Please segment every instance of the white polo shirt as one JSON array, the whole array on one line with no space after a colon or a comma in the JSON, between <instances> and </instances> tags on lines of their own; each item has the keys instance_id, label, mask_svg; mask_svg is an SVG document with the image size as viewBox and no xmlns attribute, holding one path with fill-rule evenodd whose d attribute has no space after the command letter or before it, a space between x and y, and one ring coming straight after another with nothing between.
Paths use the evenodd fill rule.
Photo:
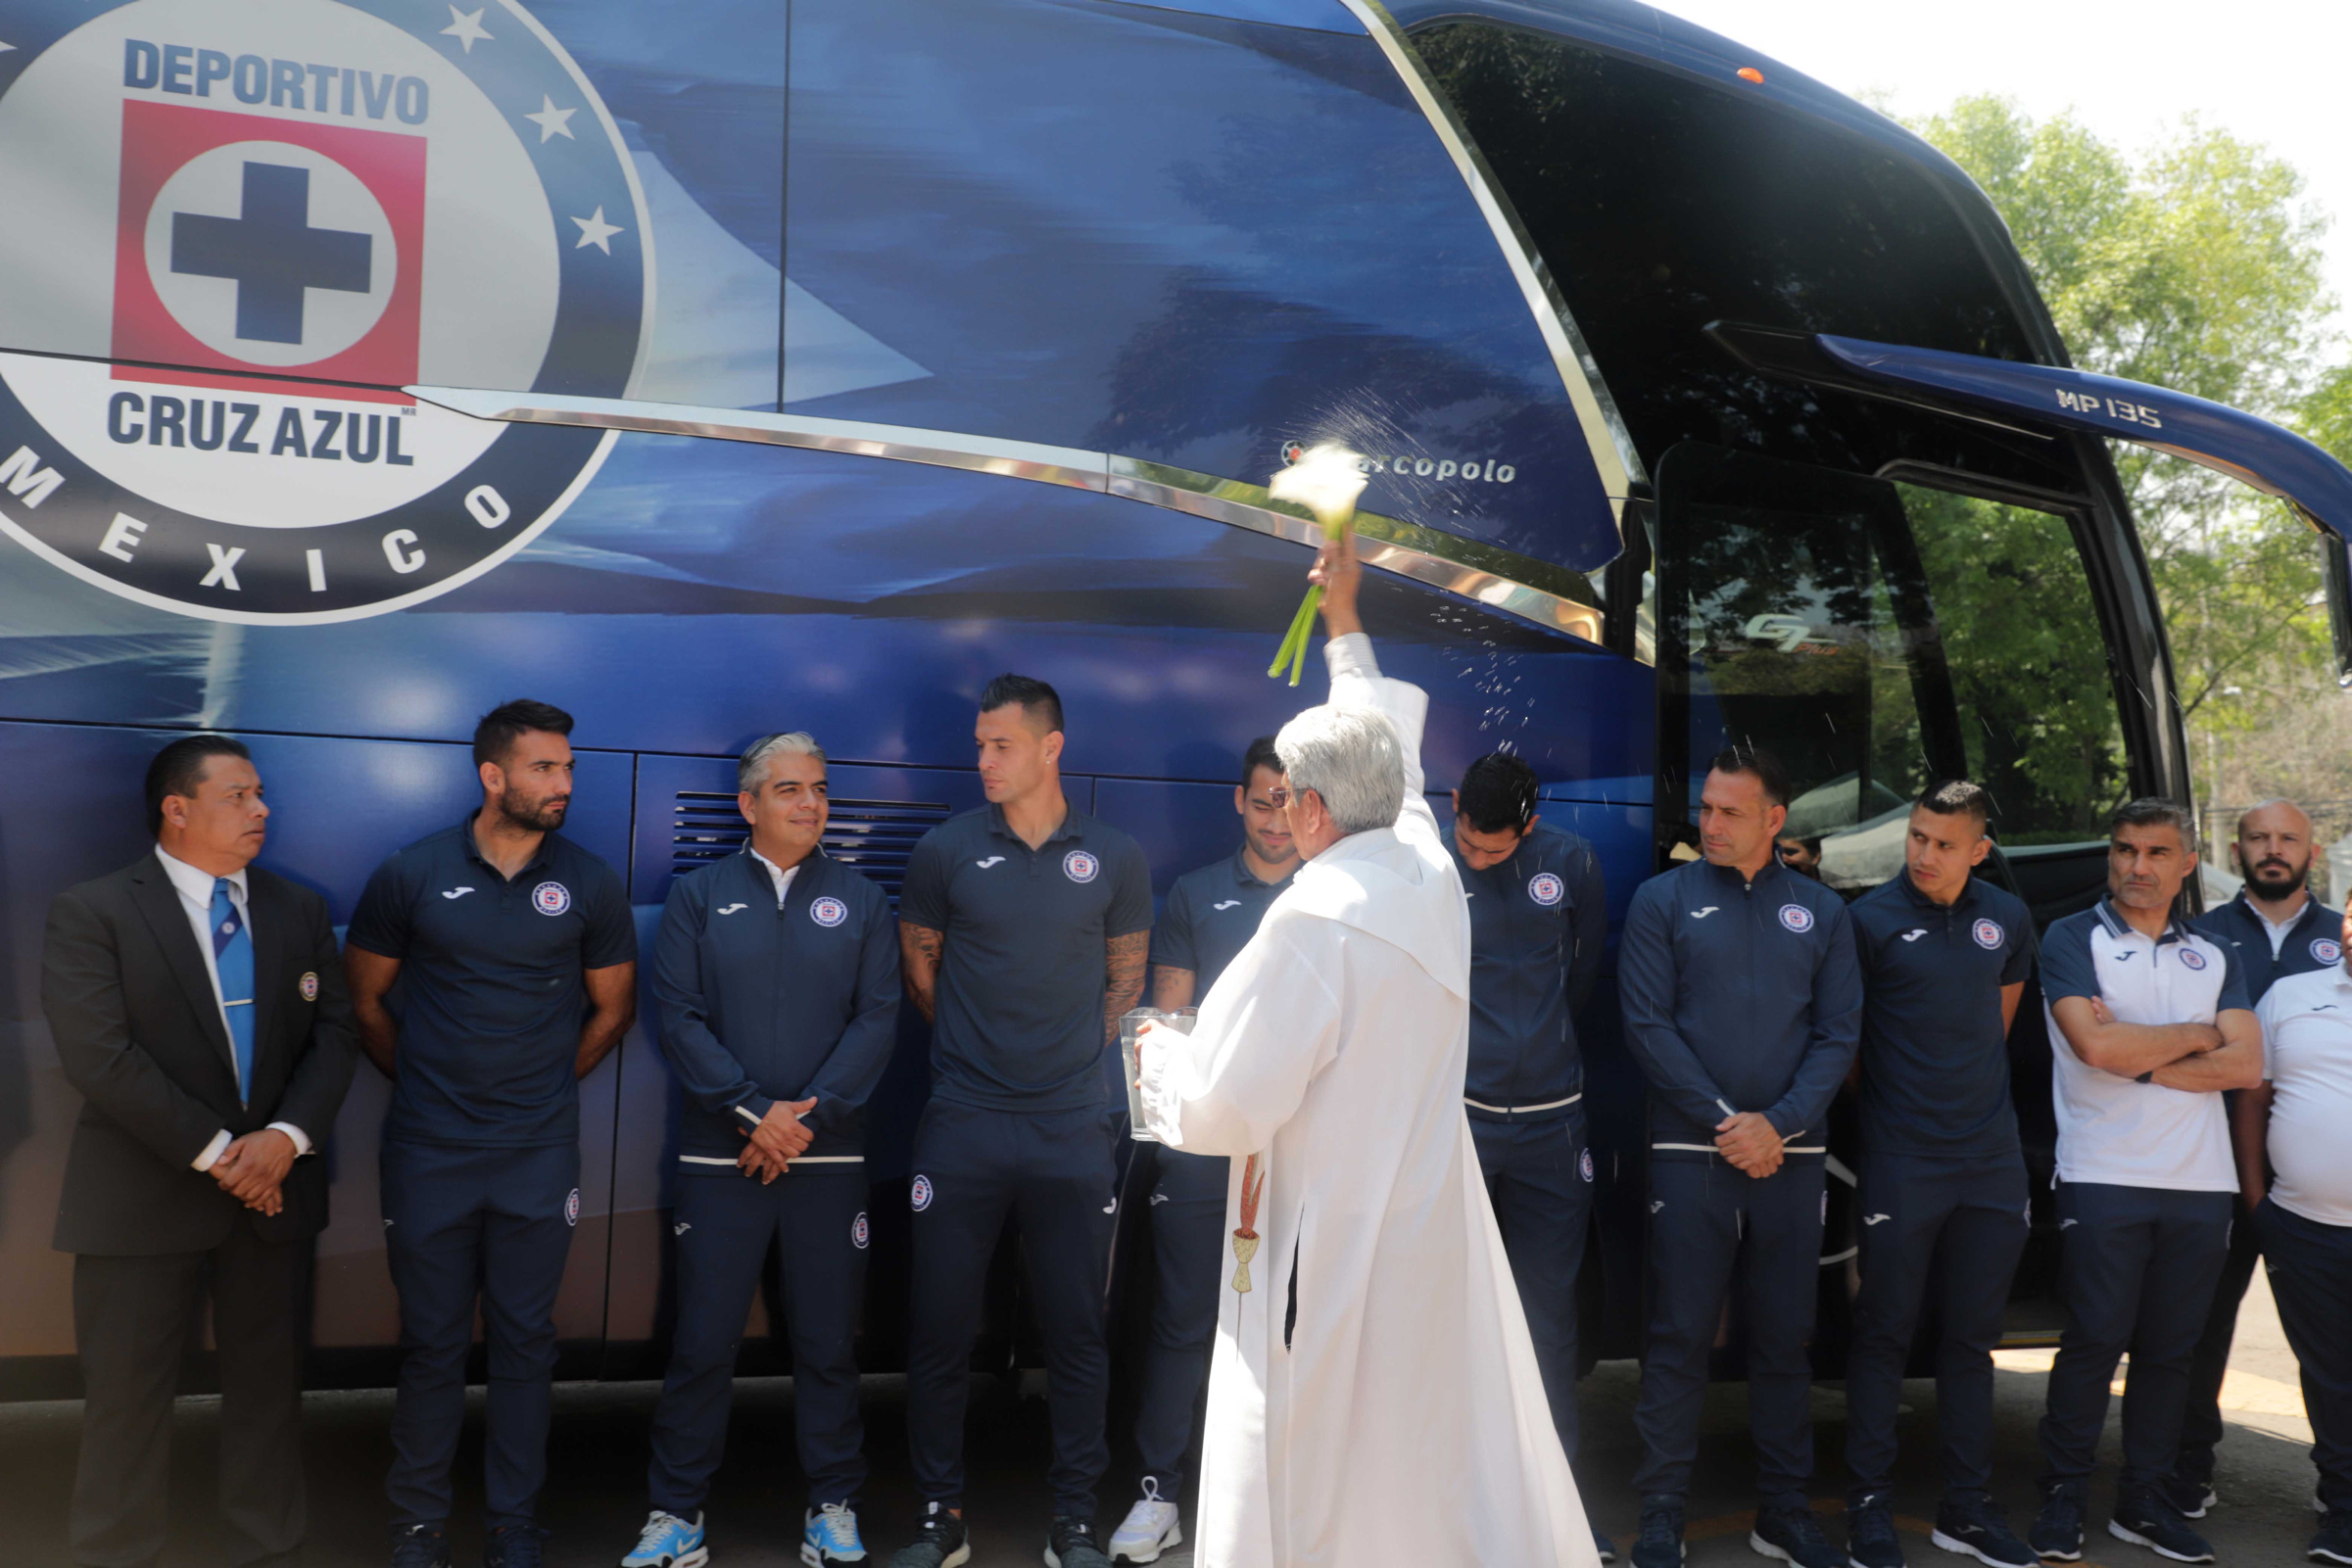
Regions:
<instances>
[{"instance_id":1,"label":"white polo shirt","mask_svg":"<svg viewBox=\"0 0 2352 1568\"><path fill-rule=\"evenodd\" d=\"M2236 1191L2238 1187L2222 1094L2181 1091L2089 1067L2078 1060L2054 1017L2054 1003L2069 996L2101 998L2119 1022L2136 1024L2212 1023L2220 1011L2249 1009L2242 977L2232 951L2175 921L2153 941L2130 926L2106 897L2093 909L2052 923L2044 938L2040 956L2045 1018L2052 1049L2058 1173L2062 1181L2190 1191Z\"/></svg>"},{"instance_id":2,"label":"white polo shirt","mask_svg":"<svg viewBox=\"0 0 2352 1568\"><path fill-rule=\"evenodd\" d=\"M2352 976L2339 965L2275 981L2257 1012L2265 1044L2265 1075L2275 1087L2267 1140L2276 1176L2270 1197L2282 1209L2314 1222L2352 1227Z\"/></svg>"}]
</instances>

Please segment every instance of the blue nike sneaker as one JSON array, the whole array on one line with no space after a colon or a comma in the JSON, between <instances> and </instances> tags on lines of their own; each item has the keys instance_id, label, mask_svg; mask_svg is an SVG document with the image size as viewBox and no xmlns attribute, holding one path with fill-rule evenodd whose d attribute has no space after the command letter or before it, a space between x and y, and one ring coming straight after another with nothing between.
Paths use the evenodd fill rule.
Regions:
<instances>
[{"instance_id":1,"label":"blue nike sneaker","mask_svg":"<svg viewBox=\"0 0 2352 1568\"><path fill-rule=\"evenodd\" d=\"M802 1562L812 1568L825 1568L825 1564L863 1562L867 1555L859 1534L855 1511L846 1503L832 1503L808 1510L804 1517L804 1534L799 1553Z\"/></svg>"},{"instance_id":2,"label":"blue nike sneaker","mask_svg":"<svg viewBox=\"0 0 2352 1568\"><path fill-rule=\"evenodd\" d=\"M701 1514L691 1520L658 1509L651 1511L635 1547L621 1559L620 1568L703 1568L709 1559Z\"/></svg>"}]
</instances>

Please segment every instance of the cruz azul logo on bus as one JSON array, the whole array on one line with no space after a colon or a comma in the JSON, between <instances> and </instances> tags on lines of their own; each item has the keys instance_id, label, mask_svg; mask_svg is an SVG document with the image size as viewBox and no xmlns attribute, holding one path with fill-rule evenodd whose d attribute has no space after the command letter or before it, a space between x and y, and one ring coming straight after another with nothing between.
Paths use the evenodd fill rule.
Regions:
<instances>
[{"instance_id":1,"label":"cruz azul logo on bus","mask_svg":"<svg viewBox=\"0 0 2352 1568\"><path fill-rule=\"evenodd\" d=\"M496 567L553 520L593 476L615 438L610 433L493 424L418 404L401 389L421 382L593 396L627 394L650 306L645 205L620 135L583 74L529 13L512 3L472 10L396 0L361 10L330 0L131 0L112 6L37 4L10 20L0 78L0 273L24 283L0 300L0 529L51 564L133 599L201 618L255 623L346 621L424 600Z\"/></svg>"}]
</instances>

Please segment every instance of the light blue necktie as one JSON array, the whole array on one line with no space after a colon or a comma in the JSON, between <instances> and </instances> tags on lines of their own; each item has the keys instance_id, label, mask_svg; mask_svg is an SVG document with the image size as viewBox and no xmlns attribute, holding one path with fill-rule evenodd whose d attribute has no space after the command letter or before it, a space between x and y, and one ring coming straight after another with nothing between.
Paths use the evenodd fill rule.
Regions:
<instances>
[{"instance_id":1,"label":"light blue necktie","mask_svg":"<svg viewBox=\"0 0 2352 1568\"><path fill-rule=\"evenodd\" d=\"M216 879L211 910L212 932L220 994L232 1041L241 1102L250 1098L253 1069L255 1028L253 997L254 985L254 956L249 932L233 902L227 879Z\"/></svg>"}]
</instances>

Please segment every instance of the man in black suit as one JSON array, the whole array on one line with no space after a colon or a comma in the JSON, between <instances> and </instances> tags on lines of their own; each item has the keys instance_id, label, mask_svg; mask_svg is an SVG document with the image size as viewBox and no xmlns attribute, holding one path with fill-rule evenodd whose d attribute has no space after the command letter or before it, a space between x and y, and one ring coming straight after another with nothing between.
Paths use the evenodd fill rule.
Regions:
<instances>
[{"instance_id":1,"label":"man in black suit","mask_svg":"<svg viewBox=\"0 0 2352 1568\"><path fill-rule=\"evenodd\" d=\"M172 1400L200 1295L209 1290L222 1396L220 1496L236 1564L295 1564L306 1526L300 1441L301 1307L312 1241L327 1219L327 1173L313 1147L329 1131L354 1070L357 1041L328 912L317 894L250 864L263 846L268 809L246 746L224 736L201 735L172 741L149 765L145 795L158 849L120 871L64 891L50 905L45 940L41 998L65 1073L85 1099L71 1148L52 1245L76 1255L72 1300L86 1405L70 1527L74 1563L94 1568L145 1568L164 1549Z\"/></svg>"}]
</instances>

